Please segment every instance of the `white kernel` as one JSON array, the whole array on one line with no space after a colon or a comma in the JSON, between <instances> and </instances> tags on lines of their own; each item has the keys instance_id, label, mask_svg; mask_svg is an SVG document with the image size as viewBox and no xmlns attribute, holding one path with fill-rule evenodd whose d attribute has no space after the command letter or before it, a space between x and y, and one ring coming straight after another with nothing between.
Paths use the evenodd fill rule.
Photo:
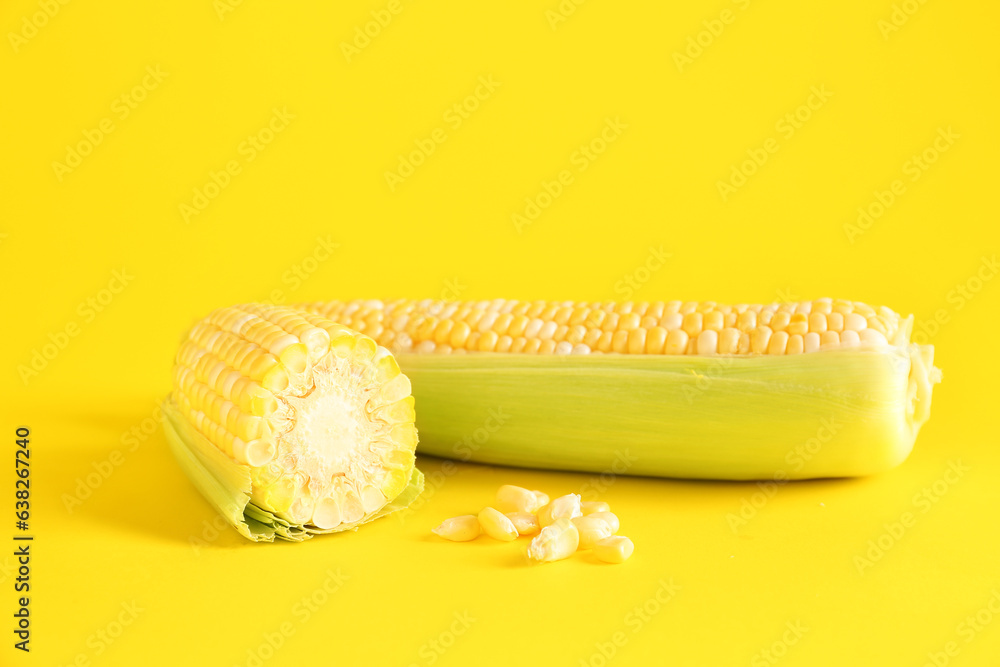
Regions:
<instances>
[{"instance_id":1,"label":"white kernel","mask_svg":"<svg viewBox=\"0 0 1000 667\"><path fill-rule=\"evenodd\" d=\"M541 562L549 562L567 558L575 552L579 545L579 531L569 519L562 518L551 524L542 528L538 536L532 539L527 553L529 558Z\"/></svg>"},{"instance_id":2,"label":"white kernel","mask_svg":"<svg viewBox=\"0 0 1000 667\"><path fill-rule=\"evenodd\" d=\"M888 344L886 337L881 333L871 328L867 328L860 331L859 335L862 342L869 345L880 346L884 346Z\"/></svg>"},{"instance_id":3,"label":"white kernel","mask_svg":"<svg viewBox=\"0 0 1000 667\"><path fill-rule=\"evenodd\" d=\"M555 354L562 355L567 355L571 353L573 348L572 344L567 341L560 341L556 346L555 350Z\"/></svg>"},{"instance_id":4,"label":"white kernel","mask_svg":"<svg viewBox=\"0 0 1000 667\"><path fill-rule=\"evenodd\" d=\"M538 516L540 525L544 527L549 525L562 518L569 520L582 515L581 506L581 498L579 494L569 494L564 496L556 498L538 510Z\"/></svg>"}]
</instances>

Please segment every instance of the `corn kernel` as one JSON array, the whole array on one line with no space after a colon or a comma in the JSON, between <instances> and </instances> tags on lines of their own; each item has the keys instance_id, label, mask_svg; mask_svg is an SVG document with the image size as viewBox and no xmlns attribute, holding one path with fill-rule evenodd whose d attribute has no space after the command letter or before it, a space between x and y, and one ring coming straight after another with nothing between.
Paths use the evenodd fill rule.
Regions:
<instances>
[{"instance_id":1,"label":"corn kernel","mask_svg":"<svg viewBox=\"0 0 1000 667\"><path fill-rule=\"evenodd\" d=\"M539 533L540 529L537 516L528 512L510 512L505 515L512 523L517 531L519 536L535 535Z\"/></svg>"},{"instance_id":2,"label":"corn kernel","mask_svg":"<svg viewBox=\"0 0 1000 667\"><path fill-rule=\"evenodd\" d=\"M458 542L469 541L478 537L481 531L481 526L478 518L474 515L463 515L447 519L438 526L432 530L432 532L447 540Z\"/></svg>"},{"instance_id":3,"label":"corn kernel","mask_svg":"<svg viewBox=\"0 0 1000 667\"><path fill-rule=\"evenodd\" d=\"M552 524L559 519L564 518L569 520L582 515L581 508L581 496L578 494L569 494L555 499L538 510L538 517L540 525L544 527Z\"/></svg>"},{"instance_id":4,"label":"corn kernel","mask_svg":"<svg viewBox=\"0 0 1000 667\"><path fill-rule=\"evenodd\" d=\"M628 537L620 536L611 536L600 540L594 544L593 549L594 555L601 560L608 563L619 564L627 560L632 554L634 550L634 544Z\"/></svg>"},{"instance_id":5,"label":"corn kernel","mask_svg":"<svg viewBox=\"0 0 1000 667\"><path fill-rule=\"evenodd\" d=\"M572 519L573 524L576 526L580 535L579 540L579 549L587 549L592 547L595 543L612 535L611 527L607 522L600 518L592 516L583 516Z\"/></svg>"},{"instance_id":6,"label":"corn kernel","mask_svg":"<svg viewBox=\"0 0 1000 667\"><path fill-rule=\"evenodd\" d=\"M578 549L580 536L579 532L575 525L567 518L560 518L553 523L542 528L538 536L533 538L527 552L529 558L540 562L549 562L568 558Z\"/></svg>"},{"instance_id":7,"label":"corn kernel","mask_svg":"<svg viewBox=\"0 0 1000 667\"><path fill-rule=\"evenodd\" d=\"M608 511L603 512L596 512L587 516L600 519L604 521L609 525L612 535L617 534L620 527L620 523L618 518L615 514Z\"/></svg>"},{"instance_id":8,"label":"corn kernel","mask_svg":"<svg viewBox=\"0 0 1000 667\"><path fill-rule=\"evenodd\" d=\"M502 512L521 512L536 513L541 506L538 502L538 498L533 491L520 487L512 485L503 485L497 490L495 503L495 507Z\"/></svg>"},{"instance_id":9,"label":"corn kernel","mask_svg":"<svg viewBox=\"0 0 1000 667\"><path fill-rule=\"evenodd\" d=\"M511 520L498 510L492 507L487 507L480 511L478 518L479 523L483 531L492 538L502 541L514 541L518 536L518 532Z\"/></svg>"},{"instance_id":10,"label":"corn kernel","mask_svg":"<svg viewBox=\"0 0 1000 667\"><path fill-rule=\"evenodd\" d=\"M584 516L598 512L610 512L610 507L607 502L597 501L585 501L581 503L581 511Z\"/></svg>"}]
</instances>

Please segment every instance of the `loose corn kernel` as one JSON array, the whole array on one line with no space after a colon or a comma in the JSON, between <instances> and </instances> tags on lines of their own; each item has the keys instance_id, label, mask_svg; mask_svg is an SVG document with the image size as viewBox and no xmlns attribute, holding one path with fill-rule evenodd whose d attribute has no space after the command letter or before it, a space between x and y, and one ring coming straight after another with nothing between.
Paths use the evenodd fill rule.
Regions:
<instances>
[{"instance_id":1,"label":"loose corn kernel","mask_svg":"<svg viewBox=\"0 0 1000 667\"><path fill-rule=\"evenodd\" d=\"M600 540L594 544L593 551L594 555L601 560L608 563L619 564L625 562L632 554L634 550L634 544L628 537L620 536L611 536Z\"/></svg>"},{"instance_id":2,"label":"loose corn kernel","mask_svg":"<svg viewBox=\"0 0 1000 667\"><path fill-rule=\"evenodd\" d=\"M518 536L518 532L511 520L498 510L492 507L487 507L480 511L478 518L479 523L484 533L493 538L502 541L514 541Z\"/></svg>"},{"instance_id":3,"label":"loose corn kernel","mask_svg":"<svg viewBox=\"0 0 1000 667\"><path fill-rule=\"evenodd\" d=\"M611 527L607 522L600 518L592 516L583 516L572 519L573 524L576 526L580 535L579 540L579 549L587 549L592 547L595 543L612 535Z\"/></svg>"},{"instance_id":4,"label":"loose corn kernel","mask_svg":"<svg viewBox=\"0 0 1000 667\"><path fill-rule=\"evenodd\" d=\"M549 562L568 558L578 549L580 537L579 532L575 525L568 518L560 518L553 523L542 528L538 536L533 538L527 550L528 558L541 562Z\"/></svg>"},{"instance_id":5,"label":"loose corn kernel","mask_svg":"<svg viewBox=\"0 0 1000 667\"><path fill-rule=\"evenodd\" d=\"M540 529L539 523L536 515L528 512L510 512L505 515L512 523L517 531L519 536L535 535L539 533Z\"/></svg>"},{"instance_id":6,"label":"loose corn kernel","mask_svg":"<svg viewBox=\"0 0 1000 667\"><path fill-rule=\"evenodd\" d=\"M433 533L447 540L458 542L470 541L478 537L481 531L481 526L478 517L474 515L463 515L447 519L438 526L432 530Z\"/></svg>"},{"instance_id":7,"label":"loose corn kernel","mask_svg":"<svg viewBox=\"0 0 1000 667\"><path fill-rule=\"evenodd\" d=\"M615 514L608 511L603 512L596 512L587 516L600 519L607 523L611 529L611 535L617 534L620 527L620 523L618 518Z\"/></svg>"},{"instance_id":8,"label":"loose corn kernel","mask_svg":"<svg viewBox=\"0 0 1000 667\"><path fill-rule=\"evenodd\" d=\"M502 512L521 512L536 513L541 506L535 492L518 486L510 485L503 485L497 490L495 503L495 507Z\"/></svg>"},{"instance_id":9,"label":"loose corn kernel","mask_svg":"<svg viewBox=\"0 0 1000 667\"><path fill-rule=\"evenodd\" d=\"M610 507L607 502L597 501L585 501L581 503L581 511L584 516L598 512L610 512Z\"/></svg>"},{"instance_id":10,"label":"loose corn kernel","mask_svg":"<svg viewBox=\"0 0 1000 667\"><path fill-rule=\"evenodd\" d=\"M539 509L550 502L549 496L541 491L537 490L533 490L537 500L537 506Z\"/></svg>"},{"instance_id":11,"label":"loose corn kernel","mask_svg":"<svg viewBox=\"0 0 1000 667\"><path fill-rule=\"evenodd\" d=\"M559 519L564 518L569 520L582 515L581 508L581 496L578 494L569 494L557 498L539 509L537 513L540 525L544 527L552 524Z\"/></svg>"}]
</instances>

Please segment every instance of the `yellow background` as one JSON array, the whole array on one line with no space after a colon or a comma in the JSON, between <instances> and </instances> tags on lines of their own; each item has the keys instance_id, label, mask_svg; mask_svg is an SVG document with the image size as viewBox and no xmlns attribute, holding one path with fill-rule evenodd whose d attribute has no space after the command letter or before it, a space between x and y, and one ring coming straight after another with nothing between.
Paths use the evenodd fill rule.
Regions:
<instances>
[{"instance_id":1,"label":"yellow background","mask_svg":"<svg viewBox=\"0 0 1000 667\"><path fill-rule=\"evenodd\" d=\"M772 664L760 651L782 653L778 664L922 664L955 641L948 665L994 665L1000 650L1000 620L986 606L1000 586L1000 536L996 399L999 281L985 281L968 301L954 296L997 251L997 4L981 1L909 3L910 16L891 2L587 2L551 27L559 2L479 3L402 0L390 22L348 61L343 48L388 2L286 4L245 1L222 13L208 0L174 6L69 1L47 19L37 2L16 0L1 9L0 264L3 322L2 423L10 470L15 426L32 427L33 473L32 653L12 649L12 556L0 556L0 664L241 665L287 622L292 631L266 665L669 664ZM155 404L169 389L172 354L189 324L215 307L248 300L450 296L603 300L621 297L624 276L646 277L633 298L757 301L830 295L889 305L926 323L941 310L946 320L930 338L945 377L912 457L898 469L870 479L798 483L778 489L746 524L732 529L727 519L760 490L753 484L618 478L604 492L637 547L627 566L600 566L586 557L530 569L519 558L520 543L445 544L427 534L442 518L479 509L501 482L571 493L592 477L466 465L444 475L440 459L419 462L433 481L417 512L304 544L250 545L229 529L212 534L213 512L175 466L160 430L133 442L125 434L152 425ZM575 180L520 234L511 219L563 169ZM779 149L724 202L717 183L773 137ZM447 137L393 192L384 175L437 128ZM180 208L234 159L241 170L204 210L186 222ZM853 244L844 229L898 178L906 189ZM876 563L860 571L856 560L907 510L917 518ZM103 122L114 129L61 181L53 165ZM583 172L573 154L596 137L609 117L628 126ZM295 116L251 162L239 146L268 124L276 107ZM947 128L959 136L915 182L903 169ZM500 83L456 129L444 114L476 90L480 76ZM832 93L789 138L776 125L808 101L813 86ZM306 619L296 604L322 587L329 568L350 578ZM18 370L70 325L80 329L26 382ZM111 457L120 463L70 513L64 499ZM143 609L109 646L97 633L116 629L124 604ZM13 532L13 475L6 471L1 506ZM944 491L924 513L913 497L936 482ZM676 58L701 32L702 52L680 68ZM639 271L660 247L671 256L658 272ZM101 293L122 269L132 277L120 294ZM942 483L951 460L969 468L954 484ZM326 261L316 261L319 238L339 245ZM670 580L681 589L662 605L655 596ZM969 636L965 617L994 618ZM135 86L144 99L120 118ZM785 633L786 622L808 628L800 638ZM91 317L87 299L111 300ZM639 624L634 607L657 610ZM294 270L315 269L296 284Z\"/></svg>"}]
</instances>

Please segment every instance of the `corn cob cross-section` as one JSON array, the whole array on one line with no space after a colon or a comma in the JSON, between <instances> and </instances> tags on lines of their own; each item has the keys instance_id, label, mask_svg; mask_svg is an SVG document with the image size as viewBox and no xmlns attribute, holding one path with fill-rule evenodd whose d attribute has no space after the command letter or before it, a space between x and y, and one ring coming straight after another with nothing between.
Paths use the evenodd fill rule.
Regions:
<instances>
[{"instance_id":1,"label":"corn cob cross-section","mask_svg":"<svg viewBox=\"0 0 1000 667\"><path fill-rule=\"evenodd\" d=\"M887 469L904 461L929 413L932 387L941 377L933 362L933 347L910 343L912 320L889 309L845 300L819 299L804 302L760 305L695 302L590 303L501 300L460 302L434 300L346 301L306 304L304 308L367 334L392 351L413 383L422 452L500 464L661 476L728 479L799 478L865 475Z\"/></svg>"},{"instance_id":2,"label":"corn cob cross-section","mask_svg":"<svg viewBox=\"0 0 1000 667\"><path fill-rule=\"evenodd\" d=\"M349 529L404 506L418 494L423 480L413 463L417 438L410 384L391 354L371 338L314 314L289 308L250 304L219 309L193 326L176 357L173 395L166 401L167 432L177 457L198 487L244 535L253 539L303 539L311 534Z\"/></svg>"}]
</instances>

